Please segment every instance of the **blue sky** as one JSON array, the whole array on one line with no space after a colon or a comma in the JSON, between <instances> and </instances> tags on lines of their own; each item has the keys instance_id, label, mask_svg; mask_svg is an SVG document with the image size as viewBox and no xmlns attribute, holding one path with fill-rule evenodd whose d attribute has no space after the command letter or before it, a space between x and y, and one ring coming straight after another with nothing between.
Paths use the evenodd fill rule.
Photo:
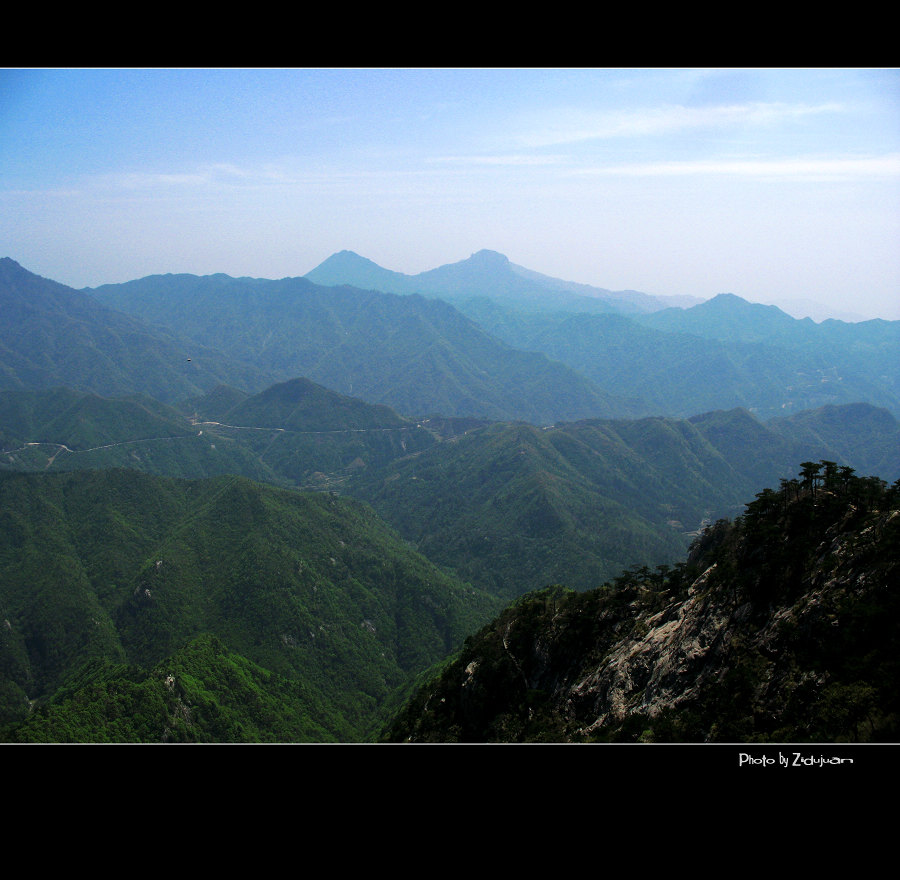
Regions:
<instances>
[{"instance_id":1,"label":"blue sky","mask_svg":"<svg viewBox=\"0 0 900 880\"><path fill-rule=\"evenodd\" d=\"M833 314L900 319L900 71L892 69L66 69L40 70L0 69L0 252L32 271L77 288L170 272L275 278L305 274L337 250L351 249L387 268L411 274L460 260L483 248L501 251L515 263L552 276L614 289L706 297L727 291L758 302L818 301Z\"/></svg>"}]
</instances>

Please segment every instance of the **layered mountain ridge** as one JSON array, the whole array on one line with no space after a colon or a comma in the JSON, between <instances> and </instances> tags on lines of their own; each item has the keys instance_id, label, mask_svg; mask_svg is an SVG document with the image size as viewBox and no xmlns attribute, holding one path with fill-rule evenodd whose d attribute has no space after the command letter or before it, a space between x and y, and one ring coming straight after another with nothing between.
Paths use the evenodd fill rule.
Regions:
<instances>
[{"instance_id":1,"label":"layered mountain ridge","mask_svg":"<svg viewBox=\"0 0 900 880\"><path fill-rule=\"evenodd\" d=\"M267 279L167 274L80 292L32 274L10 259L0 261L0 494L0 703L8 737L28 741L356 741L372 737L420 677L505 604L551 582L588 593L607 580L618 632L655 628L648 609L660 610L661 567L676 565L698 533L710 548L710 518L738 515L747 498L781 481L783 495L764 490L735 528L801 501L822 484L791 482L799 462L822 460L836 499L835 474L870 473L894 481L900 474L898 322L812 323L725 294L687 309L632 291L613 292L548 278L484 250L461 262L405 277L345 251L303 278ZM642 710L583 723L594 739L654 740L772 735L733 717L695 723L680 715L684 700L656 706L659 723ZM891 728L882 686L863 676L858 683L841 678L824 703L802 703L817 717L844 711L853 692L869 707L850 727L815 727L822 735L878 738ZM877 583L897 557L893 532L872 520L871 577ZM797 565L778 545L756 544L757 557ZM721 586L710 598L718 621L736 587ZM573 736L558 719L540 736ZM785 613L749 598L754 614ZM820 503L809 520L828 532ZM876 602L872 626L881 626L886 610ZM527 705L543 705L544 695L529 693ZM789 517L768 530L786 535ZM661 588L680 595L682 579ZM756 653L750 666L769 669ZM629 657L638 643L620 643Z\"/></svg>"},{"instance_id":2,"label":"layered mountain ridge","mask_svg":"<svg viewBox=\"0 0 900 880\"><path fill-rule=\"evenodd\" d=\"M674 301L634 291L614 291L552 278L511 263L505 255L491 250L480 250L464 260L412 275L408 275L387 269L351 251L340 251L303 276L316 283L326 286L346 285L401 294L419 293L426 296L435 296L456 303L475 297L488 295L497 301L531 310L544 311L552 309L587 312L615 311L636 313L685 304L684 298Z\"/></svg>"},{"instance_id":3,"label":"layered mountain ridge","mask_svg":"<svg viewBox=\"0 0 900 880\"><path fill-rule=\"evenodd\" d=\"M686 417L703 411L744 407L765 419L828 405L865 401L900 414L900 368L894 355L900 342L900 322L873 321L860 323L796 321L774 307L754 305L727 294L696 307L627 315L607 309L592 313L558 310L528 311L526 294L516 293L511 302L485 298L484 286L492 276L471 260L430 271L452 279L444 287L466 290L454 307L441 299L311 283L308 277L271 281L223 276L156 276L79 293L31 275L9 259L0 282L15 331L0 339L3 388L32 388L65 385L106 395L142 391L167 402L205 392L222 383L253 394L274 383L304 377L343 394L386 405L407 416L445 415L549 423L564 420L662 415ZM72 305L36 309L20 304L23 289L44 290L86 304L98 299L107 309L91 308L77 331L60 332L58 314ZM135 341L122 351L124 311ZM52 350L55 367L39 366ZM528 284L508 268L506 275Z\"/></svg>"},{"instance_id":4,"label":"layered mountain ridge","mask_svg":"<svg viewBox=\"0 0 900 880\"><path fill-rule=\"evenodd\" d=\"M126 284L102 287L92 291L92 295L151 324L175 328L202 344L225 352L242 362L257 364L281 381L303 376L343 394L386 405L406 415L423 416L436 414L500 419L520 418L539 423L595 415L627 415L636 411L634 404L595 386L573 370L538 353L514 349L486 333L445 301L348 287L323 288L302 277L272 281L174 276L156 276Z\"/></svg>"}]
</instances>

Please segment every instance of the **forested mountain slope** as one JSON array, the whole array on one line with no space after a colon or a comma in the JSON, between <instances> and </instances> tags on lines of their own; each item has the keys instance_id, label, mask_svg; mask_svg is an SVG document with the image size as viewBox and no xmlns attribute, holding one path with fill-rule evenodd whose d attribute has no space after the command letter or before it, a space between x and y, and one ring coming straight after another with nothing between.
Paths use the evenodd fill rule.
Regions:
<instances>
[{"instance_id":1,"label":"forested mountain slope","mask_svg":"<svg viewBox=\"0 0 900 880\"><path fill-rule=\"evenodd\" d=\"M89 291L100 301L151 323L177 329L200 345L214 347L241 362L252 363L285 381L302 375L335 391L376 404L385 404L406 416L472 416L495 419L522 419L539 423L575 418L631 415L635 407L616 394L602 391L571 369L538 353L519 351L495 339L447 303L415 295L404 296L346 287L320 287L301 277L273 281L215 276L152 276L120 285L108 285Z\"/></svg>"},{"instance_id":2,"label":"forested mountain slope","mask_svg":"<svg viewBox=\"0 0 900 880\"><path fill-rule=\"evenodd\" d=\"M29 272L7 257L0 260L0 389L45 389L64 386L105 396L144 393L168 403L207 391L220 382L258 388L272 382L265 372L254 366L240 363L183 338L177 327L164 331L99 303L95 298Z\"/></svg>"},{"instance_id":3,"label":"forested mountain slope","mask_svg":"<svg viewBox=\"0 0 900 880\"><path fill-rule=\"evenodd\" d=\"M335 732L346 728L342 718L325 706L314 691L301 682L272 673L227 648L220 639L206 633L149 669L99 658L78 669L48 702L39 704L24 721L6 728L7 741L19 743L255 743L334 742Z\"/></svg>"},{"instance_id":4,"label":"forested mountain slope","mask_svg":"<svg viewBox=\"0 0 900 880\"><path fill-rule=\"evenodd\" d=\"M795 320L773 306L754 305L734 296L723 296L689 309L668 309L645 316L556 314L535 316L484 300L474 300L459 306L468 316L509 345L542 353L574 369L599 386L642 401L644 414L684 417L711 410L744 407L765 420L827 405L866 402L900 415L900 322L873 321L855 325L831 320L816 326L810 319Z\"/></svg>"},{"instance_id":5,"label":"forested mountain slope","mask_svg":"<svg viewBox=\"0 0 900 880\"><path fill-rule=\"evenodd\" d=\"M65 444L77 448L152 438L174 438L194 433L180 412L145 395L131 395L119 398L103 397L91 392L81 392L62 387L43 391L0 391L0 448L9 449L12 445L33 442Z\"/></svg>"},{"instance_id":6,"label":"forested mountain slope","mask_svg":"<svg viewBox=\"0 0 900 880\"><path fill-rule=\"evenodd\" d=\"M863 405L842 416L843 407L806 414L807 430L801 433L793 423L765 424L743 409L709 413L690 419L591 420L541 429L527 425L493 424L408 458L399 458L384 466L360 471L345 489L363 499L429 557L492 592L511 597L558 580L580 590L595 586L629 565L671 562L681 557L693 534L706 520L739 514L747 497L793 473L798 460L833 458L840 464L871 471L872 462L884 465L888 479L900 478L900 426L888 412Z\"/></svg>"},{"instance_id":7,"label":"forested mountain slope","mask_svg":"<svg viewBox=\"0 0 900 880\"><path fill-rule=\"evenodd\" d=\"M363 505L323 493L307 494L277 489L236 477L196 481L165 479L123 469L59 474L0 474L0 717L9 723L26 720L33 700L46 701L72 678L83 680L82 666L103 661L149 671L205 633L216 636L229 650L298 685L296 694L321 713L306 712L331 740L363 740L384 717L392 698L421 671L440 660L498 607L498 602L442 573L407 546ZM104 701L92 709L103 715Z\"/></svg>"},{"instance_id":8,"label":"forested mountain slope","mask_svg":"<svg viewBox=\"0 0 900 880\"><path fill-rule=\"evenodd\" d=\"M296 379L270 387L255 395L244 398L220 413L221 422L197 422L208 436L225 439L246 452L273 474L274 481L286 485L335 490L341 488L355 473L424 451L438 442L435 434L416 421L402 417L386 406L371 404L333 392L306 379ZM198 401L198 408L203 411L205 404Z\"/></svg>"},{"instance_id":9,"label":"forested mountain slope","mask_svg":"<svg viewBox=\"0 0 900 880\"><path fill-rule=\"evenodd\" d=\"M889 483L900 478L900 425L890 412L864 404L852 404L845 406L827 406L816 410L800 412L792 416L770 420L767 425L778 433L804 444L807 449L820 448L829 450L827 455L812 454L805 457L835 459L842 464L852 464L860 472L881 474Z\"/></svg>"},{"instance_id":10,"label":"forested mountain slope","mask_svg":"<svg viewBox=\"0 0 900 880\"><path fill-rule=\"evenodd\" d=\"M250 445L231 439L226 432L213 435L192 423L184 414L151 398L139 395L111 398L65 388L42 391L0 391L0 470L31 471L64 471L122 467L173 477L208 477L231 473L279 485L288 481L271 468Z\"/></svg>"},{"instance_id":11,"label":"forested mountain slope","mask_svg":"<svg viewBox=\"0 0 900 880\"><path fill-rule=\"evenodd\" d=\"M232 473L278 485L337 489L358 470L415 454L437 443L436 429L401 417L391 410L340 395L302 378L270 387L253 396L220 387L175 409L143 396L106 398L62 388L45 391L0 391L0 470L78 470L95 468L126 467L164 476L203 477ZM439 430L453 432L452 421Z\"/></svg>"},{"instance_id":12,"label":"forested mountain slope","mask_svg":"<svg viewBox=\"0 0 900 880\"><path fill-rule=\"evenodd\" d=\"M62 471L123 466L165 476L202 477L233 473L282 486L336 491L363 499L430 558L494 594L509 597L563 578L571 587L591 588L630 564L655 564L679 558L694 532L708 519L738 513L744 498L792 473L797 460L825 458L862 471L883 473L890 481L900 476L900 426L890 413L863 404L821 409L764 424L744 410L708 413L688 419L593 420L541 429L525 424L443 420L409 421L390 410L339 395L306 380L292 380L251 396L216 392L191 404L191 418L147 398L106 399L62 389L45 392L0 392L0 470ZM204 417L208 406L217 414L212 422Z\"/></svg>"},{"instance_id":13,"label":"forested mountain slope","mask_svg":"<svg viewBox=\"0 0 900 880\"><path fill-rule=\"evenodd\" d=\"M557 586L527 595L466 643L458 658L410 701L384 736L398 742L896 742L900 725L900 484L890 488L876 477L862 478L831 463L805 462L798 480L784 481L780 490L764 490L736 522L719 521L696 540L685 562L673 567L635 568L598 589L579 593Z\"/></svg>"}]
</instances>

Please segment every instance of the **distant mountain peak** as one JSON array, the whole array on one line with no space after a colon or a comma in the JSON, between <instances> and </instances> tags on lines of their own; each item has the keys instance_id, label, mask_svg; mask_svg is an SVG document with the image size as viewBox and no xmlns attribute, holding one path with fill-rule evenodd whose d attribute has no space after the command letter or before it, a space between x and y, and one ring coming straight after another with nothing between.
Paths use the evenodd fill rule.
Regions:
<instances>
[{"instance_id":1,"label":"distant mountain peak","mask_svg":"<svg viewBox=\"0 0 900 880\"><path fill-rule=\"evenodd\" d=\"M726 308L733 309L738 308L751 309L760 314L765 313L772 315L779 313L791 317L782 311L777 305L752 302L732 293L722 292L696 307L701 309L714 308Z\"/></svg>"},{"instance_id":2,"label":"distant mountain peak","mask_svg":"<svg viewBox=\"0 0 900 880\"><path fill-rule=\"evenodd\" d=\"M37 280L45 280L31 272L26 269L13 259L8 257L4 257L0 259L0 271L8 278L31 278Z\"/></svg>"},{"instance_id":3,"label":"distant mountain peak","mask_svg":"<svg viewBox=\"0 0 900 880\"><path fill-rule=\"evenodd\" d=\"M501 268L509 265L509 261L506 256L498 252L487 249L483 249L471 255L467 262L487 267L496 267Z\"/></svg>"},{"instance_id":4,"label":"distant mountain peak","mask_svg":"<svg viewBox=\"0 0 900 880\"><path fill-rule=\"evenodd\" d=\"M408 276L384 268L373 261L349 250L342 250L332 255L303 277L317 285L330 286L348 285L363 289L377 289L389 292L410 293Z\"/></svg>"},{"instance_id":5,"label":"distant mountain peak","mask_svg":"<svg viewBox=\"0 0 900 880\"><path fill-rule=\"evenodd\" d=\"M373 261L360 255L353 251L344 249L333 254L320 264L319 268L323 267L356 266L378 266Z\"/></svg>"},{"instance_id":6,"label":"distant mountain peak","mask_svg":"<svg viewBox=\"0 0 900 880\"><path fill-rule=\"evenodd\" d=\"M521 279L512 269L512 265L506 256L495 251L484 249L472 254L469 258L422 273L419 277L427 279L444 278L454 278L458 281L463 280L469 284L474 279L487 280L494 284L499 278L507 282L514 279L516 283L521 283Z\"/></svg>"},{"instance_id":7,"label":"distant mountain peak","mask_svg":"<svg viewBox=\"0 0 900 880\"><path fill-rule=\"evenodd\" d=\"M708 305L712 304L720 306L750 305L749 301L735 294L727 292L723 292L717 294L705 302L699 305Z\"/></svg>"}]
</instances>

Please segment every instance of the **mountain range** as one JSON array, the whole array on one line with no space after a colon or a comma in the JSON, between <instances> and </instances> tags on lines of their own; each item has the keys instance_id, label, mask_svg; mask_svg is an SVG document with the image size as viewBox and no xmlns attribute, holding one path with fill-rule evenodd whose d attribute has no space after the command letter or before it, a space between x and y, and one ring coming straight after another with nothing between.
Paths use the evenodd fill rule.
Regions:
<instances>
[{"instance_id":1,"label":"mountain range","mask_svg":"<svg viewBox=\"0 0 900 880\"><path fill-rule=\"evenodd\" d=\"M614 291L550 277L511 263L504 255L488 250L481 250L465 260L411 276L383 268L351 251L342 251L331 256L304 277L322 286L349 286L400 294L419 294L443 299L456 304L482 295L496 302L535 312L564 311L580 313L615 312L634 314L653 311L670 306L681 307L697 304L703 300L689 297L657 297L636 291Z\"/></svg>"},{"instance_id":2,"label":"mountain range","mask_svg":"<svg viewBox=\"0 0 900 880\"><path fill-rule=\"evenodd\" d=\"M900 322L876 320L851 324L831 319L816 325L811 319L796 320L776 307L749 303L732 294L721 294L706 302L691 299L675 301L630 291L613 292L553 279L516 266L501 254L483 250L462 261L411 277L389 271L351 252L338 253L304 276L318 284L367 286L402 293L418 292L448 300L495 337L518 349L540 352L570 367L601 388L634 401L639 410L630 414L688 416L705 410L743 406L765 418L830 404L868 401L900 415L900 367L896 353L900 344Z\"/></svg>"},{"instance_id":3,"label":"mountain range","mask_svg":"<svg viewBox=\"0 0 900 880\"><path fill-rule=\"evenodd\" d=\"M78 293L36 276L7 259L0 280L4 305L12 318L0 343L0 388L32 388L64 385L105 395L144 392L168 403L209 391L220 383L250 392L302 376L340 393L390 407L407 416L444 415L548 424L587 418L630 418L652 415L688 417L702 411L743 407L765 419L831 404L868 402L900 415L900 368L894 355L900 342L900 322L872 321L858 323L797 321L772 306L753 305L728 294L687 309L670 308L637 314L573 312L511 308L486 297L503 257L481 254L437 271L467 293L455 307L441 299L311 283L308 277L271 281L223 276L156 276ZM61 329L58 313L68 320L74 311L75 329ZM332 264L330 278L347 261ZM527 285L524 276L506 272Z\"/></svg>"},{"instance_id":4,"label":"mountain range","mask_svg":"<svg viewBox=\"0 0 900 880\"><path fill-rule=\"evenodd\" d=\"M233 473L285 487L337 491L364 501L422 553L481 588L508 598L560 579L579 589L597 584L629 565L676 560L705 521L737 513L758 488L792 476L798 461L824 458L890 479L900 478L900 425L889 412L864 404L823 408L764 423L743 409L707 413L687 419L591 420L541 428L523 423L483 423L461 420L408 420L387 408L344 397L305 380L292 380L251 396L229 395L220 386L210 396L216 419L207 418L204 399L192 400L187 414L143 398L106 399L65 389L42 392L0 392L0 424L4 425L0 470L53 472L123 466L163 476L202 478Z\"/></svg>"},{"instance_id":5,"label":"mountain range","mask_svg":"<svg viewBox=\"0 0 900 880\"><path fill-rule=\"evenodd\" d=\"M569 368L538 353L515 349L489 335L445 301L344 287L325 288L300 277L275 281L209 276L155 276L126 284L101 287L90 293L100 301L155 326L187 335L198 345L222 351L237 362L256 365L282 382L301 375L336 391L415 416L434 414L500 419L520 418L540 422L597 415L625 415L635 411L629 402L599 388Z\"/></svg>"},{"instance_id":6,"label":"mountain range","mask_svg":"<svg viewBox=\"0 0 900 880\"><path fill-rule=\"evenodd\" d=\"M624 569L675 565L720 517L739 518L745 505L814 461L891 480L900 478L898 322L804 322L726 294L699 305L572 284L512 265L500 254L484 250L461 262L409 277L391 272L349 252L338 253L304 278L260 279L166 274L79 292L32 274L10 259L0 260L0 511L0 710L6 738L29 741L372 741L418 682L504 607L554 582L584 592L603 584L625 600Z\"/></svg>"}]
</instances>

